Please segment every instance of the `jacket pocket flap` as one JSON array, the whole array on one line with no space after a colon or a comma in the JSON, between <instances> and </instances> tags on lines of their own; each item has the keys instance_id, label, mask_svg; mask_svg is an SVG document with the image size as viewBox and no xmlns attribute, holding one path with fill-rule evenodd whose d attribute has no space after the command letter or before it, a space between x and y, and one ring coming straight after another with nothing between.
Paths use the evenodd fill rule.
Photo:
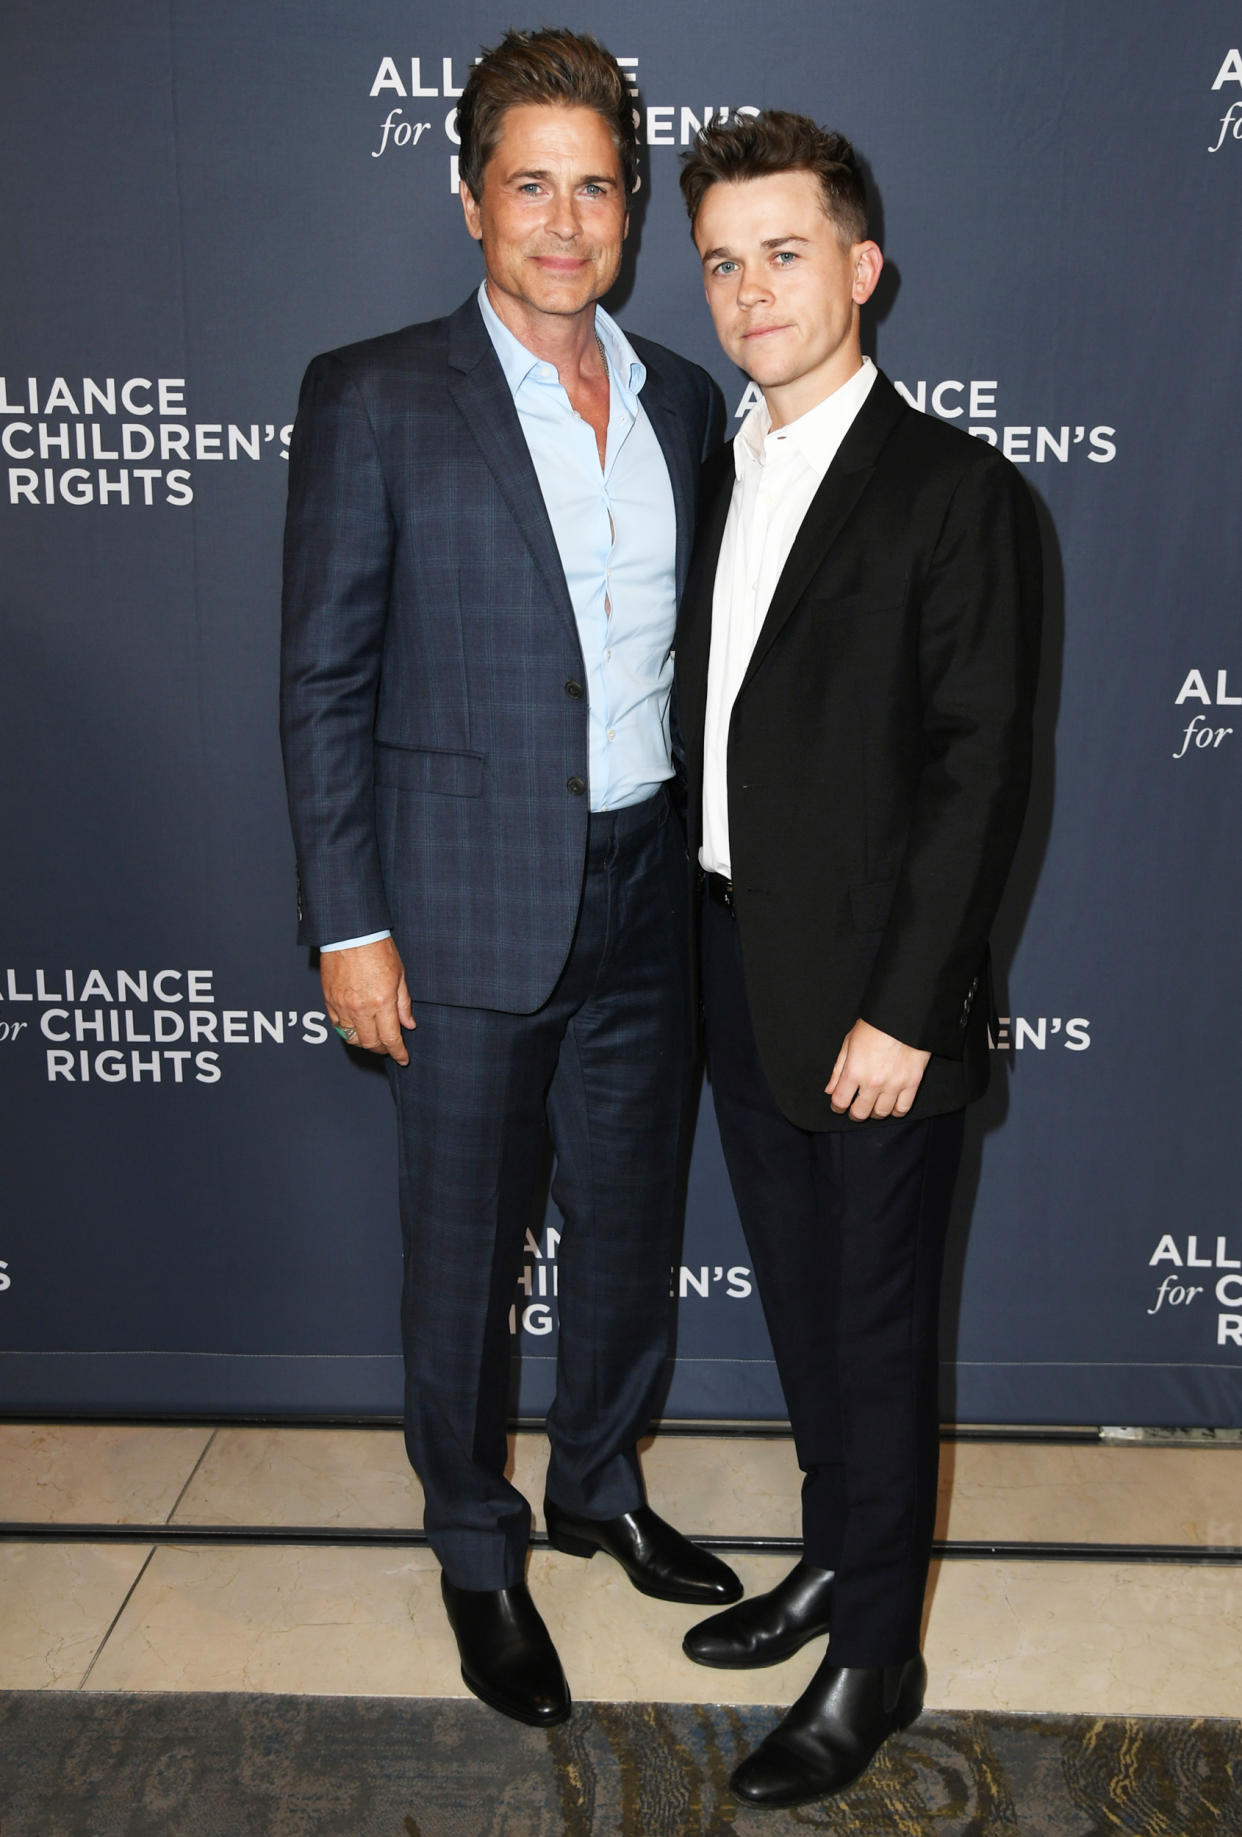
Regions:
<instances>
[{"instance_id":1,"label":"jacket pocket flap","mask_svg":"<svg viewBox=\"0 0 1242 1837\"><path fill-rule=\"evenodd\" d=\"M883 929L887 921L896 885L895 879L879 882L850 886L849 893L852 919L856 928L862 931L878 931Z\"/></svg>"},{"instance_id":2,"label":"jacket pocket flap","mask_svg":"<svg viewBox=\"0 0 1242 1837\"><path fill-rule=\"evenodd\" d=\"M481 795L484 757L478 753L398 746L376 741L375 752L375 783L413 791L470 797Z\"/></svg>"}]
</instances>

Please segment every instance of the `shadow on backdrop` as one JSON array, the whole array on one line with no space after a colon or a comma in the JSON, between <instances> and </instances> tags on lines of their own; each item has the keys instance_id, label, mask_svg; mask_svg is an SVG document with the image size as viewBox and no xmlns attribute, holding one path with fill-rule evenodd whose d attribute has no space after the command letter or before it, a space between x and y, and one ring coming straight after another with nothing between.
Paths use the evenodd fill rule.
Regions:
<instances>
[{"instance_id":1,"label":"shadow on backdrop","mask_svg":"<svg viewBox=\"0 0 1242 1837\"><path fill-rule=\"evenodd\" d=\"M1008 974L1027 922L1046 856L1055 800L1055 737L1061 697L1065 633L1065 585L1060 544L1049 508L1039 493L1030 486L1041 534L1044 572L1044 614L1039 683L1036 696L1032 783L1026 819L1002 904L992 932L993 975L998 1012L1011 1015ZM1008 1115L1014 1052L1013 1046L992 1052L992 1076L984 1098L967 1109L966 1134L946 1252L941 1311L941 1418L946 1422L957 1421L957 1365L964 1278L969 1231L978 1192L986 1136L999 1129Z\"/></svg>"}]
</instances>

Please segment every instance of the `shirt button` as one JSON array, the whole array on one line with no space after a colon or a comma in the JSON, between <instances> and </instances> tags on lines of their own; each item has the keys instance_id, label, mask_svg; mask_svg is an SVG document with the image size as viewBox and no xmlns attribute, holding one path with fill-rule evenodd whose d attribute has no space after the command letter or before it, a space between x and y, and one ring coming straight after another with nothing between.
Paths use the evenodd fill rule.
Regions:
<instances>
[{"instance_id":1,"label":"shirt button","mask_svg":"<svg viewBox=\"0 0 1242 1837\"><path fill-rule=\"evenodd\" d=\"M564 689L566 694L573 699L579 699L583 694L583 688L581 684L575 680L571 679L564 684Z\"/></svg>"},{"instance_id":2,"label":"shirt button","mask_svg":"<svg viewBox=\"0 0 1242 1837\"><path fill-rule=\"evenodd\" d=\"M607 731L607 738L611 743L615 738L615 730L609 728Z\"/></svg>"},{"instance_id":3,"label":"shirt button","mask_svg":"<svg viewBox=\"0 0 1242 1837\"><path fill-rule=\"evenodd\" d=\"M612 653L611 649L607 649L604 654L605 661L610 661L612 657Z\"/></svg>"},{"instance_id":4,"label":"shirt button","mask_svg":"<svg viewBox=\"0 0 1242 1837\"><path fill-rule=\"evenodd\" d=\"M580 795L584 794L587 788L586 783L581 777L574 775L567 780L567 788L570 793L576 795Z\"/></svg>"}]
</instances>

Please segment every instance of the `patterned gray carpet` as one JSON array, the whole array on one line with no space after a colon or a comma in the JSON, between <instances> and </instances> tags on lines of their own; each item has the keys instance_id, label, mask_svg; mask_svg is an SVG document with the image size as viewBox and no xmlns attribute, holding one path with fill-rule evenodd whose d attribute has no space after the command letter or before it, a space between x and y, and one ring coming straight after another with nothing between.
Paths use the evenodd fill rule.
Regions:
<instances>
[{"instance_id":1,"label":"patterned gray carpet","mask_svg":"<svg viewBox=\"0 0 1242 1837\"><path fill-rule=\"evenodd\" d=\"M755 1708L587 1704L555 1732L529 1731L467 1702L210 1694L0 1693L0 1837L752 1837L821 1831L856 1837L1241 1837L1242 1831L1242 1730L1230 1721L930 1714L886 1747L868 1775L839 1800L790 1812L760 1813L733 1802L726 1787L729 1770L771 1724L772 1711Z\"/></svg>"}]
</instances>

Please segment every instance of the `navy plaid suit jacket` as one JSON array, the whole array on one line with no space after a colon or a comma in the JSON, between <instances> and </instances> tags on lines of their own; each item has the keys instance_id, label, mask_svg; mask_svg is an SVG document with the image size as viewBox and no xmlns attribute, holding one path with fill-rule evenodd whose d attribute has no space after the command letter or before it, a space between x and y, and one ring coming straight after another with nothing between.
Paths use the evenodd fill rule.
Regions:
<instances>
[{"instance_id":1,"label":"navy plaid suit jacket","mask_svg":"<svg viewBox=\"0 0 1242 1837\"><path fill-rule=\"evenodd\" d=\"M532 1013L547 999L569 954L584 870L589 800L568 785L588 778L587 701L565 690L586 675L568 587L514 404L473 294L454 314L317 357L306 372L291 445L283 605L281 730L298 869L300 940L313 946L392 927L414 1000ZM705 373L657 344L631 340L648 371L641 398L666 459L677 509L677 591L684 585L692 542L700 463L715 438L714 389Z\"/></svg>"}]
</instances>

